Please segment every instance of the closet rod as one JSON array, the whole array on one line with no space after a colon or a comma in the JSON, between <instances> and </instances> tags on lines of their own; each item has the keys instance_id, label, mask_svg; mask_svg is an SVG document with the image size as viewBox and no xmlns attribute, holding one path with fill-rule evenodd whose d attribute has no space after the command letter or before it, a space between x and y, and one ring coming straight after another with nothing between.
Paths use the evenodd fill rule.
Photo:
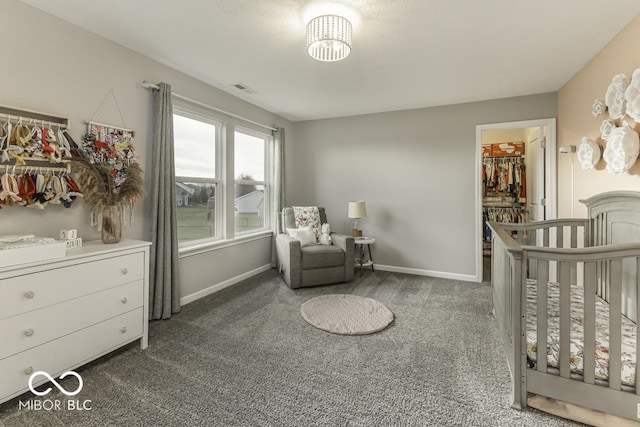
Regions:
<instances>
[{"instance_id":1,"label":"closet rod","mask_svg":"<svg viewBox=\"0 0 640 427\"><path fill-rule=\"evenodd\" d=\"M176 93L172 93L172 96L187 102L212 110L222 113L231 117L237 118L252 124L268 129L272 131L277 131L277 129L273 127L256 122L239 115L220 109L198 101ZM144 80L142 83L143 87L150 89L155 90L159 89L159 86Z\"/></svg>"},{"instance_id":2,"label":"closet rod","mask_svg":"<svg viewBox=\"0 0 640 427\"><path fill-rule=\"evenodd\" d=\"M485 159L489 159L494 160L492 159L511 158L516 158L521 159L525 156L521 155L499 155L494 156L484 156L481 158Z\"/></svg>"}]
</instances>

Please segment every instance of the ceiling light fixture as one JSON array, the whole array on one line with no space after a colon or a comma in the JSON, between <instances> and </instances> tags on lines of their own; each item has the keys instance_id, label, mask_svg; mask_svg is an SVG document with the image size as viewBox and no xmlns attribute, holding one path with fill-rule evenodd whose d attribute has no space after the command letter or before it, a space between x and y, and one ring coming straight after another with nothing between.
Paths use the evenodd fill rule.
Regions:
<instances>
[{"instance_id":1,"label":"ceiling light fixture","mask_svg":"<svg viewBox=\"0 0 640 427\"><path fill-rule=\"evenodd\" d=\"M332 62L344 59L350 54L352 41L352 26L350 21L343 17L335 15L322 15L311 20L307 25L307 52L314 59L325 62Z\"/></svg>"}]
</instances>

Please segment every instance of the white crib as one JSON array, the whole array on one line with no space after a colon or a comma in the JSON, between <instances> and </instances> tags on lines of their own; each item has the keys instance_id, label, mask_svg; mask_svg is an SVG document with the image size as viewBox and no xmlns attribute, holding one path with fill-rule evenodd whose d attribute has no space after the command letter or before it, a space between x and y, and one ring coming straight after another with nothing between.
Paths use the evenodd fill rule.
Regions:
<instances>
[{"instance_id":1,"label":"white crib","mask_svg":"<svg viewBox=\"0 0 640 427\"><path fill-rule=\"evenodd\" d=\"M636 317L640 307L640 192L618 191L598 195L582 201L588 208L588 219L561 219L524 224L488 223L492 231L492 310L498 322L512 378L512 408L523 409L527 407L527 398L534 394L634 420L640 420L640 387L636 387L637 357L640 352L636 338Z\"/></svg>"}]
</instances>

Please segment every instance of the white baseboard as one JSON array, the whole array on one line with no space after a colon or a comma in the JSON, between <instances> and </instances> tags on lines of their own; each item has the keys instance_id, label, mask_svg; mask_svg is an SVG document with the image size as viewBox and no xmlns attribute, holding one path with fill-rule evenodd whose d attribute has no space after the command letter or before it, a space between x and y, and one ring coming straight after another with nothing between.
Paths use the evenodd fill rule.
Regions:
<instances>
[{"instance_id":1,"label":"white baseboard","mask_svg":"<svg viewBox=\"0 0 640 427\"><path fill-rule=\"evenodd\" d=\"M227 280L181 298L180 303L183 306L204 297L236 284L246 279L268 270L272 268L271 264L267 264Z\"/></svg>"},{"instance_id":2,"label":"white baseboard","mask_svg":"<svg viewBox=\"0 0 640 427\"><path fill-rule=\"evenodd\" d=\"M480 283L481 281L476 275L470 275L454 273L436 271L394 266L374 264L375 269L382 271L396 272L401 273L439 278L444 278L448 279L472 282Z\"/></svg>"}]
</instances>

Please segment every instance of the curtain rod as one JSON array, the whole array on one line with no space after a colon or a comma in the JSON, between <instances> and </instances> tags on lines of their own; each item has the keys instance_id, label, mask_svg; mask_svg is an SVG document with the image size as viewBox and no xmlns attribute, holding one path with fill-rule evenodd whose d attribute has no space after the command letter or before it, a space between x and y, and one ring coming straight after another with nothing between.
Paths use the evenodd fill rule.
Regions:
<instances>
[{"instance_id":1,"label":"curtain rod","mask_svg":"<svg viewBox=\"0 0 640 427\"><path fill-rule=\"evenodd\" d=\"M173 96L184 101L198 105L202 107L216 111L235 118L240 119L249 123L268 129L273 131L277 131L277 129L273 127L256 122L239 115L223 110L201 102L176 93L172 93L172 97ZM159 86L144 80L142 83L143 87L155 90L159 89Z\"/></svg>"}]
</instances>

